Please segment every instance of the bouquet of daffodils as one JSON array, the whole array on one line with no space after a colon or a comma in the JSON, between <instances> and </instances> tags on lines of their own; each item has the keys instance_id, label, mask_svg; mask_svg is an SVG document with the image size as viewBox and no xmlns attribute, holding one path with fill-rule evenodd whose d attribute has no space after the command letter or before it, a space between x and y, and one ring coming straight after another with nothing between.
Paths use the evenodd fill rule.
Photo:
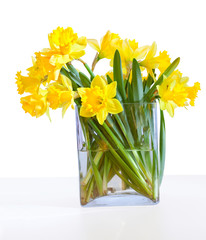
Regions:
<instances>
[{"instance_id":1,"label":"bouquet of daffodils","mask_svg":"<svg viewBox=\"0 0 206 240\"><path fill-rule=\"evenodd\" d=\"M105 34L99 44L97 40L79 36L69 27L65 29L59 27L48 35L50 47L36 53L32 60L33 64L28 70L27 76L22 76L21 71L17 73L16 77L19 94L29 93L21 99L22 108L32 116L39 117L45 114L50 118L49 110L61 108L63 117L68 108L76 105L77 119L80 125L77 129L78 137L82 134L81 141L78 145L80 163L81 197L81 203L86 204L97 197L106 196L116 191L131 189L136 193L146 197L154 202L158 201L158 191L163 175L165 155L165 124L163 110L167 110L170 116L173 117L175 108L180 107L194 106L195 99L200 88L200 84L196 82L193 87L188 85L188 77L184 77L182 73L177 69L180 59L175 59L172 63L167 51L161 51L157 56L157 46L155 42L150 46L140 46L135 40L121 39L118 34L114 34L109 31ZM105 58L109 59L111 68L106 70L104 76L94 75L95 64L100 64L100 60ZM94 49L96 53L91 68L82 58L85 54L87 44ZM158 101L160 108L160 123L159 144L156 145L155 110ZM75 61L80 61L88 73L87 75L78 70L74 66ZM116 176L121 180L121 188L109 186ZM84 156L81 160L81 154L85 152Z\"/></svg>"}]
</instances>

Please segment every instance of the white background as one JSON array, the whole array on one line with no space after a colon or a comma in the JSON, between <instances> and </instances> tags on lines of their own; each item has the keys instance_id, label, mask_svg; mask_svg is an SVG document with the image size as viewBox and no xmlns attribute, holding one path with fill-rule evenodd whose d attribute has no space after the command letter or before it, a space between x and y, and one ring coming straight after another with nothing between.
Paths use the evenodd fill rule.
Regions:
<instances>
[{"instance_id":1,"label":"white background","mask_svg":"<svg viewBox=\"0 0 206 240\"><path fill-rule=\"evenodd\" d=\"M206 47L205 26L206 20L204 0L188 1L175 0L171 1L142 1L121 0L117 1L70 0L64 1L42 1L14 0L0 2L0 67L1 71L0 82L0 177L60 177L77 176L78 171L76 147L75 118L74 111L70 110L66 113L65 118L61 120L61 111L51 112L52 122L51 124L46 116L36 119L23 112L19 101L20 97L17 93L15 82L15 75L17 71L26 69L31 66L31 57L35 51L48 47L47 34L58 26L71 26L78 35L99 39L109 30L119 34L123 38L134 38L142 45L151 44L155 40L158 46L158 51L168 50L173 60L177 57L181 57L179 68L185 75L190 77L190 84L199 81L202 89L196 102L196 106L187 110L182 108L176 111L173 120L166 114L167 144L167 152L165 174L206 174L205 139L206 135L205 120L205 104L206 96L205 92L206 82L205 76L206 64L205 58L206 54ZM95 52L88 47L89 56L85 58L90 65ZM95 73L103 73L107 71L104 64L99 64Z\"/></svg>"}]
</instances>

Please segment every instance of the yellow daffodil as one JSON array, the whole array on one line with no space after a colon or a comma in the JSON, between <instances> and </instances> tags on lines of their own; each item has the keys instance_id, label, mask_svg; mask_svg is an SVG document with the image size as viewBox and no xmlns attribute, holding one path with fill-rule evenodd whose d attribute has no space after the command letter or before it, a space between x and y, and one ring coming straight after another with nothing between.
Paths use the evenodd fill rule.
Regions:
<instances>
[{"instance_id":1,"label":"yellow daffodil","mask_svg":"<svg viewBox=\"0 0 206 240\"><path fill-rule=\"evenodd\" d=\"M157 51L157 47L156 42L153 42L152 46L151 46L149 51L146 57L140 64L141 66L146 68L149 75L150 74L155 79L154 74L152 70L156 68L159 68L160 72L163 72L170 64L170 60L169 56L166 51L160 52L160 55L156 57L155 56Z\"/></svg>"},{"instance_id":2,"label":"yellow daffodil","mask_svg":"<svg viewBox=\"0 0 206 240\"><path fill-rule=\"evenodd\" d=\"M163 82L158 88L158 90L160 98L160 108L163 110L167 110L171 117L175 116L174 115L174 109L177 107L183 107L188 105L188 100L190 100L190 105L194 107L194 101L197 96L197 93L199 89L200 91L200 86L199 82L195 83L193 87L188 87L187 83L189 79L188 77L182 77L182 73L181 73L177 70L176 70L167 78L163 80Z\"/></svg>"},{"instance_id":3,"label":"yellow daffodil","mask_svg":"<svg viewBox=\"0 0 206 240\"><path fill-rule=\"evenodd\" d=\"M132 40L124 39L126 40L122 41L122 45L117 49L119 50L122 62L122 70L124 75L128 76L132 68L132 62L135 57L136 60L140 60L144 58L147 53L149 49L149 46L138 47L138 42L134 41L136 40ZM111 63L112 65L112 62Z\"/></svg>"},{"instance_id":4,"label":"yellow daffodil","mask_svg":"<svg viewBox=\"0 0 206 240\"><path fill-rule=\"evenodd\" d=\"M33 94L25 97L22 97L21 100L22 107L27 114L27 111L30 115L37 118L41 116L45 113L47 109L47 105L46 96L45 96L38 94Z\"/></svg>"},{"instance_id":5,"label":"yellow daffodil","mask_svg":"<svg viewBox=\"0 0 206 240\"><path fill-rule=\"evenodd\" d=\"M47 100L49 104L50 108L54 109L61 108L62 108L62 114L64 115L66 111L70 105L74 108L74 93L72 89L72 85L70 80L64 76L62 74L60 78L61 78L62 84L61 84L58 82L50 85L48 89Z\"/></svg>"},{"instance_id":6,"label":"yellow daffodil","mask_svg":"<svg viewBox=\"0 0 206 240\"><path fill-rule=\"evenodd\" d=\"M36 52L35 55L35 57L32 57L32 60L33 66L27 69L28 73L28 76L38 79L43 83L44 82L48 79L48 76L52 70L53 66L49 63L49 59L46 60L45 57L42 56L40 52Z\"/></svg>"},{"instance_id":7,"label":"yellow daffodil","mask_svg":"<svg viewBox=\"0 0 206 240\"><path fill-rule=\"evenodd\" d=\"M81 98L82 104L80 111L80 116L85 117L91 117L96 116L98 121L101 125L103 124L107 117L108 113L115 114L119 113L119 112L123 111L122 107L120 103L117 99L113 98L116 96L116 92L117 82L113 82L109 84L106 83L104 79L103 80L100 76L96 76L93 80L91 84L91 88L79 88L77 89L79 94Z\"/></svg>"},{"instance_id":8,"label":"yellow daffodil","mask_svg":"<svg viewBox=\"0 0 206 240\"><path fill-rule=\"evenodd\" d=\"M49 63L49 58L42 56L40 52L36 53L35 52L35 57L32 57L33 66L27 69L28 73L28 75L26 76L22 76L21 72L17 72L16 77L16 82L18 89L19 94L23 94L25 92L34 93L38 93L38 90L41 84L45 85L50 82L50 81L55 79L55 70L54 66Z\"/></svg>"},{"instance_id":9,"label":"yellow daffodil","mask_svg":"<svg viewBox=\"0 0 206 240\"><path fill-rule=\"evenodd\" d=\"M49 58L49 63L54 66L55 66L55 79L53 80L57 80L60 71L63 65L73 60L73 59L77 59L81 57L85 54L84 48L85 48L87 44L87 40L86 37L82 37L78 38L77 34L73 32L73 29L69 27L65 29L59 27L51 33L49 34L48 39L49 37L50 48L44 49L43 49L42 53L45 57Z\"/></svg>"},{"instance_id":10,"label":"yellow daffodil","mask_svg":"<svg viewBox=\"0 0 206 240\"><path fill-rule=\"evenodd\" d=\"M158 68L160 72L161 73L162 73L168 68L171 63L171 61L170 63L171 59L168 54L167 51L162 51L164 52L160 52L158 57L156 57L157 62L159 63Z\"/></svg>"},{"instance_id":11,"label":"yellow daffodil","mask_svg":"<svg viewBox=\"0 0 206 240\"><path fill-rule=\"evenodd\" d=\"M195 85L191 87L189 87L187 88L188 96L188 97L190 100L190 105L193 106L194 106L194 103L197 96L197 93L200 89L201 91L200 84L201 83L197 82L193 84Z\"/></svg>"},{"instance_id":12,"label":"yellow daffodil","mask_svg":"<svg viewBox=\"0 0 206 240\"><path fill-rule=\"evenodd\" d=\"M112 59L114 55L114 53L116 49L116 47L121 40L118 34L112 33L109 31L107 31L107 32L103 37L100 42L100 45L97 40L93 39L88 39L88 44L99 53L98 55L98 59L104 59L102 58Z\"/></svg>"},{"instance_id":13,"label":"yellow daffodil","mask_svg":"<svg viewBox=\"0 0 206 240\"><path fill-rule=\"evenodd\" d=\"M77 34L73 32L73 29L69 27L65 29L59 27L51 33L48 36L51 49L53 53L58 55L60 56L54 56L55 59L55 57L59 57L63 59L66 58L68 62L69 61L79 58L85 54L84 48L85 48L87 44L87 40L86 37L82 37L78 38Z\"/></svg>"},{"instance_id":14,"label":"yellow daffodil","mask_svg":"<svg viewBox=\"0 0 206 240\"><path fill-rule=\"evenodd\" d=\"M27 76L23 76L21 75L21 71L19 72L17 72L16 77L17 82L16 80L17 88L19 89L17 89L19 94L22 94L26 92L29 93L37 93L41 83L40 79Z\"/></svg>"},{"instance_id":15,"label":"yellow daffodil","mask_svg":"<svg viewBox=\"0 0 206 240\"><path fill-rule=\"evenodd\" d=\"M37 78L41 80L42 84L45 85L51 81L54 80L58 79L60 69L57 69L56 66L52 65L50 62L51 55L45 55L40 52L36 52L38 53L35 53L35 58L33 58L33 65L31 68L27 69L29 72L29 76L32 76Z\"/></svg>"}]
</instances>

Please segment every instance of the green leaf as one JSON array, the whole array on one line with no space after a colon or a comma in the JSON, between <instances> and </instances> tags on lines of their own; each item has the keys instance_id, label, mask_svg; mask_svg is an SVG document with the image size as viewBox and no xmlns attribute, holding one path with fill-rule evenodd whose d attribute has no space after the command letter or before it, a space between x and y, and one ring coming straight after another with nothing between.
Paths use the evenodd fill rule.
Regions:
<instances>
[{"instance_id":1,"label":"green leaf","mask_svg":"<svg viewBox=\"0 0 206 240\"><path fill-rule=\"evenodd\" d=\"M109 75L106 75L108 84L112 83L113 82Z\"/></svg>"},{"instance_id":2,"label":"green leaf","mask_svg":"<svg viewBox=\"0 0 206 240\"><path fill-rule=\"evenodd\" d=\"M132 91L132 95L134 102L138 102L142 100L143 98L143 86L141 73L140 69L139 64L136 59L133 59L132 70L132 81L131 85Z\"/></svg>"},{"instance_id":3,"label":"green leaf","mask_svg":"<svg viewBox=\"0 0 206 240\"><path fill-rule=\"evenodd\" d=\"M118 126L114 120L109 114L107 117L107 122L109 123L110 127L115 135L116 135L121 142L122 143L124 143L124 136L123 138L122 133L119 129Z\"/></svg>"},{"instance_id":4,"label":"green leaf","mask_svg":"<svg viewBox=\"0 0 206 240\"><path fill-rule=\"evenodd\" d=\"M150 74L149 75L146 81L144 92L147 93L149 90L154 81L153 80L153 79Z\"/></svg>"},{"instance_id":5,"label":"green leaf","mask_svg":"<svg viewBox=\"0 0 206 240\"><path fill-rule=\"evenodd\" d=\"M161 183L163 176L164 169L165 163L166 144L166 134L165 125L164 114L162 110L160 110L160 140L159 144L160 160L160 183Z\"/></svg>"},{"instance_id":6,"label":"green leaf","mask_svg":"<svg viewBox=\"0 0 206 240\"><path fill-rule=\"evenodd\" d=\"M114 57L113 67L114 81L117 81L117 88L124 102L125 100L126 102L126 92L124 87L124 83L122 69L121 59L120 54L118 50L116 50Z\"/></svg>"},{"instance_id":7,"label":"green leaf","mask_svg":"<svg viewBox=\"0 0 206 240\"><path fill-rule=\"evenodd\" d=\"M79 76L84 87L90 87L91 83L89 79L84 73L80 72L79 71Z\"/></svg>"},{"instance_id":8,"label":"green leaf","mask_svg":"<svg viewBox=\"0 0 206 240\"><path fill-rule=\"evenodd\" d=\"M108 166L109 161L106 154L105 154L104 158L103 173L103 192L105 196L107 192L108 175L109 171Z\"/></svg>"},{"instance_id":9,"label":"green leaf","mask_svg":"<svg viewBox=\"0 0 206 240\"><path fill-rule=\"evenodd\" d=\"M153 94L156 89L157 85L161 85L161 84L166 77L167 79L176 68L178 65L180 61L180 58L176 58L178 59L175 59L165 71L153 85L150 89L146 94L144 97L144 99L149 101Z\"/></svg>"},{"instance_id":10,"label":"green leaf","mask_svg":"<svg viewBox=\"0 0 206 240\"><path fill-rule=\"evenodd\" d=\"M100 195L103 195L103 181L100 173L97 167L92 159L90 158L92 165L92 167L94 175L96 182L97 188Z\"/></svg>"},{"instance_id":11,"label":"green leaf","mask_svg":"<svg viewBox=\"0 0 206 240\"><path fill-rule=\"evenodd\" d=\"M71 72L79 78L79 73L73 65L69 63L66 64L67 67L70 71Z\"/></svg>"},{"instance_id":12,"label":"green leaf","mask_svg":"<svg viewBox=\"0 0 206 240\"><path fill-rule=\"evenodd\" d=\"M133 95L132 91L132 88L130 83L128 80L127 88L128 100L131 104L133 102L132 93Z\"/></svg>"}]
</instances>

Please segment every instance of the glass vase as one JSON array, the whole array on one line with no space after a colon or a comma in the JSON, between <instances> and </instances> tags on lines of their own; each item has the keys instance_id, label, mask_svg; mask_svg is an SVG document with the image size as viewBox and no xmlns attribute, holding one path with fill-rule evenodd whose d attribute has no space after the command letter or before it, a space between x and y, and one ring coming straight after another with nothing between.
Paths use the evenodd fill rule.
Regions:
<instances>
[{"instance_id":1,"label":"glass vase","mask_svg":"<svg viewBox=\"0 0 206 240\"><path fill-rule=\"evenodd\" d=\"M159 200L159 182L160 184L159 173L158 140L157 121L157 102L150 103L122 103L123 112L114 115L109 114L103 125L99 124L95 116L91 118L80 117L80 108L76 107L77 144L79 165L80 191L80 202L82 206L111 206L134 205L147 205L156 204Z\"/></svg>"}]
</instances>

